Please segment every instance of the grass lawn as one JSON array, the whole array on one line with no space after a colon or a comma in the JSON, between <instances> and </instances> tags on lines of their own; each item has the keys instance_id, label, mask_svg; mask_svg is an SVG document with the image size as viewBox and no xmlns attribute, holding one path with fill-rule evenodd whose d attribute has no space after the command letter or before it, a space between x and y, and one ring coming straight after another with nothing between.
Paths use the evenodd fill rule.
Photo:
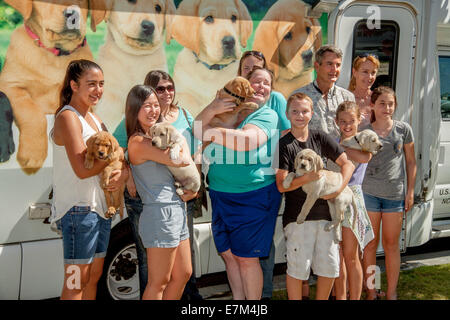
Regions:
<instances>
[{"instance_id":1,"label":"grass lawn","mask_svg":"<svg viewBox=\"0 0 450 320\"><path fill-rule=\"evenodd\" d=\"M397 291L399 300L450 300L450 264L444 264L446 265L426 266L420 267L410 270L400 272L400 277ZM273 297L274 300L287 300L287 294L286 290L281 290L274 292ZM381 289L385 292L387 288L386 277L385 273L382 273L381 278ZM314 300L315 290L315 286L311 286L310 294L310 298Z\"/></svg>"}]
</instances>

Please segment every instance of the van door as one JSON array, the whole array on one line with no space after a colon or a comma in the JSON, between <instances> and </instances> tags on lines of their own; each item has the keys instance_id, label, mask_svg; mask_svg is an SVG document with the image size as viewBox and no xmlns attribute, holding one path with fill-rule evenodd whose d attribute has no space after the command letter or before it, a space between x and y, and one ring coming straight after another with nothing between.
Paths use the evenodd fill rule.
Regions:
<instances>
[{"instance_id":1,"label":"van door","mask_svg":"<svg viewBox=\"0 0 450 320\"><path fill-rule=\"evenodd\" d=\"M375 86L382 85L391 86L397 93L398 107L394 118L410 123L414 132L417 132L416 121L412 112L412 102L414 83L413 77L417 26L415 10L408 5L397 2L375 1L368 3L357 3L349 1L345 1L330 15L328 25L328 42L333 43L343 51L343 64L340 77L337 84L347 89L351 76L351 68L353 59L362 54L372 54L380 60L381 65L379 69ZM404 219L400 242L402 251L406 250L406 224ZM378 253L382 253L382 247L380 243Z\"/></svg>"}]
</instances>

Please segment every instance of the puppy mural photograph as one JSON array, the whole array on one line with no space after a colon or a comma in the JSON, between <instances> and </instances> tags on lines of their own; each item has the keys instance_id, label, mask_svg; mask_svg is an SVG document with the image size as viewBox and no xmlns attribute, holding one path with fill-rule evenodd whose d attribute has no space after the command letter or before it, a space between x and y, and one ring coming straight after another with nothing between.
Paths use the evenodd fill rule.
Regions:
<instances>
[{"instance_id":1,"label":"puppy mural photograph","mask_svg":"<svg viewBox=\"0 0 450 320\"><path fill-rule=\"evenodd\" d=\"M246 48L248 40L253 31L253 21L245 4L240 0L225 0L221 1L209 0L183 0L179 5L172 23L171 32L172 37L185 48L178 54L174 68L173 77L177 87L177 98L180 105L189 110L194 117L209 103L214 99L217 91L222 88L225 84L236 76L242 51L241 47Z\"/></svg>"},{"instance_id":2,"label":"puppy mural photograph","mask_svg":"<svg viewBox=\"0 0 450 320\"><path fill-rule=\"evenodd\" d=\"M307 5L302 0L279 0L269 9L264 17L259 24L255 32L253 50L261 51L267 60L268 66L274 73L275 77L273 86L275 90L280 92L287 98L295 90L309 83L313 80L313 73L314 65L313 61L314 53L322 44L322 38L321 27L318 19L308 17Z\"/></svg>"},{"instance_id":3,"label":"puppy mural photograph","mask_svg":"<svg viewBox=\"0 0 450 320\"><path fill-rule=\"evenodd\" d=\"M127 94L134 85L142 83L147 73L152 70L168 71L164 42L170 43L170 26L176 10L173 0L144 0L138 1L106 0L103 13L107 28L107 32L104 43L99 50L97 63L103 68L105 79L104 95L95 110L110 131L114 130L124 116L125 104Z\"/></svg>"},{"instance_id":4,"label":"puppy mural photograph","mask_svg":"<svg viewBox=\"0 0 450 320\"><path fill-rule=\"evenodd\" d=\"M17 162L26 174L36 173L42 166L47 156L48 143L46 115L54 114L59 102L59 87L63 80L66 68L70 61L77 59L94 59L85 37L87 29L87 20L89 8L94 5L94 0L48 0L44 1L22 0L6 0L5 2L23 15L24 24L14 30L10 38L10 44L7 51L4 65L0 75L0 89L10 101L15 123L20 133L17 151ZM101 22L97 19L96 11L92 11L91 28L95 29L96 25Z\"/></svg>"}]
</instances>

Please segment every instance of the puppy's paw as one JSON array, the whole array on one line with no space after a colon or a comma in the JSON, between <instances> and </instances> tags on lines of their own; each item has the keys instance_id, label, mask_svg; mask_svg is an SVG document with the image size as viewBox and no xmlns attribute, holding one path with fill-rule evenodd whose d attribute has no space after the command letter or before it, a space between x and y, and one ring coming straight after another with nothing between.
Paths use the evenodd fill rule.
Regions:
<instances>
[{"instance_id":1,"label":"puppy's paw","mask_svg":"<svg viewBox=\"0 0 450 320\"><path fill-rule=\"evenodd\" d=\"M290 187L293 180L295 176L295 173L290 172L284 180L282 184L285 189L288 189Z\"/></svg>"},{"instance_id":2,"label":"puppy's paw","mask_svg":"<svg viewBox=\"0 0 450 320\"><path fill-rule=\"evenodd\" d=\"M182 187L181 183L177 182L175 182L174 185L176 189L176 192L179 196L184 195L183 186Z\"/></svg>"},{"instance_id":3,"label":"puppy's paw","mask_svg":"<svg viewBox=\"0 0 450 320\"><path fill-rule=\"evenodd\" d=\"M105 213L105 217L108 219L113 217L116 213L116 209L113 207L109 207L107 212Z\"/></svg>"},{"instance_id":4,"label":"puppy's paw","mask_svg":"<svg viewBox=\"0 0 450 320\"><path fill-rule=\"evenodd\" d=\"M301 224L304 223L305 219L306 218L303 218L299 215L297 218L296 222L297 224Z\"/></svg>"}]
</instances>

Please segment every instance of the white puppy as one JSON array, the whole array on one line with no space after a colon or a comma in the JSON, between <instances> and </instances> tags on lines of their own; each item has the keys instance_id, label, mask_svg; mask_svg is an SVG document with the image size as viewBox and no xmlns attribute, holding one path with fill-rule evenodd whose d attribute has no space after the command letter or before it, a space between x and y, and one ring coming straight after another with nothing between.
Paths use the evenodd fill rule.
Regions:
<instances>
[{"instance_id":1,"label":"white puppy","mask_svg":"<svg viewBox=\"0 0 450 320\"><path fill-rule=\"evenodd\" d=\"M374 156L382 147L382 143L379 139L378 135L374 131L369 129L365 129L352 137L345 139L341 142L341 146L342 145L349 148L363 151L372 153ZM353 164L356 164L356 162L352 160Z\"/></svg>"},{"instance_id":2,"label":"white puppy","mask_svg":"<svg viewBox=\"0 0 450 320\"><path fill-rule=\"evenodd\" d=\"M183 144L183 139L185 139L182 134L177 131L171 124L162 122L156 124L150 129L150 133L152 140L152 144L156 147L163 150L170 148L170 159L175 160L179 159L179 154ZM183 189L198 192L201 185L200 175L193 160L190 157L190 162L188 166L182 167L176 167L168 166L176 181L175 186L176 184L177 189L176 191L178 195L183 195Z\"/></svg>"},{"instance_id":3,"label":"white puppy","mask_svg":"<svg viewBox=\"0 0 450 320\"><path fill-rule=\"evenodd\" d=\"M304 149L296 155L295 162L294 161L295 172L290 172L283 182L283 188L289 188L294 178L306 174L304 173L322 171L322 177L319 179L306 184L302 186L303 191L308 195L297 218L297 224L303 223L317 199L335 192L339 189L342 184L343 178L341 173L323 170L323 162L321 158L317 153L310 149ZM335 241L338 242L342 240L341 232L341 223L344 217L344 212L349 205L352 205L354 212L357 212L356 203L351 189L347 186L333 201L327 200L332 220L325 227L325 231L329 231L334 228ZM353 224L355 226L356 219L354 219Z\"/></svg>"},{"instance_id":4,"label":"white puppy","mask_svg":"<svg viewBox=\"0 0 450 320\"><path fill-rule=\"evenodd\" d=\"M105 80L104 96L94 109L101 118L109 130L113 131L123 118L127 94L135 84L143 83L147 73L152 70L168 71L163 39L170 43L170 25L176 10L173 0L152 0L138 1L108 0L104 12L107 25L107 35L104 45L100 47L97 62L103 69ZM166 36L164 37L164 30L166 30Z\"/></svg>"}]
</instances>

